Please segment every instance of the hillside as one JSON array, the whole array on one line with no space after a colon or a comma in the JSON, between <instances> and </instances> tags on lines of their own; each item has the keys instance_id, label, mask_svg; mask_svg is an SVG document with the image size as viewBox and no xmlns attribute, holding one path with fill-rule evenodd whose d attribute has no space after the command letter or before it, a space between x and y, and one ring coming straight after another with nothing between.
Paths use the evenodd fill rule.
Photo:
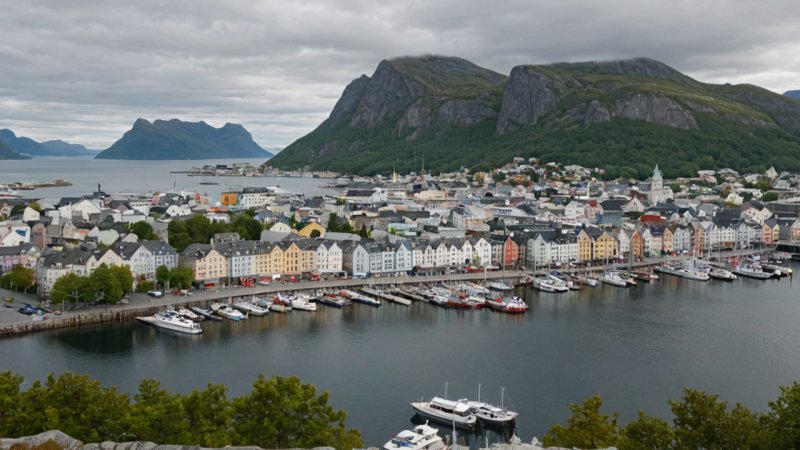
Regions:
<instances>
[{"instance_id":1,"label":"hillside","mask_svg":"<svg viewBox=\"0 0 800 450\"><path fill-rule=\"evenodd\" d=\"M30 159L30 157L20 154L11 149L4 143L0 142L0 160L13 160L26 159Z\"/></svg>"},{"instance_id":2,"label":"hillside","mask_svg":"<svg viewBox=\"0 0 800 450\"><path fill-rule=\"evenodd\" d=\"M174 119L168 121L158 120L152 122L142 119L137 119L132 129L110 147L96 156L97 159L158 160L179 160L271 157L271 154L254 142L250 133L241 125L229 123L220 128L215 128L203 122L184 122Z\"/></svg>"},{"instance_id":3,"label":"hillside","mask_svg":"<svg viewBox=\"0 0 800 450\"><path fill-rule=\"evenodd\" d=\"M646 58L618 61L515 66L507 77L458 58L426 56L381 61L372 77L362 76L349 83L327 120L310 133L292 144L266 163L272 167L324 169L362 174L387 173L395 166L402 171L419 170L424 156L426 170L439 171L465 167L484 169L503 164L516 155L607 169L609 176L647 176L657 162L668 176L693 175L696 170L729 167L744 171L760 171L774 165L777 169L800 170L800 103L752 85L712 85L699 82L662 63Z\"/></svg>"},{"instance_id":4,"label":"hillside","mask_svg":"<svg viewBox=\"0 0 800 450\"><path fill-rule=\"evenodd\" d=\"M784 96L800 100L800 90L792 90L784 93Z\"/></svg>"},{"instance_id":5,"label":"hillside","mask_svg":"<svg viewBox=\"0 0 800 450\"><path fill-rule=\"evenodd\" d=\"M84 146L77 144L70 144L60 140L48 141L40 143L32 139L26 137L18 136L12 131L7 129L0 129L0 142L4 144L16 152L34 157L72 157L92 155L96 153L87 150Z\"/></svg>"}]
</instances>

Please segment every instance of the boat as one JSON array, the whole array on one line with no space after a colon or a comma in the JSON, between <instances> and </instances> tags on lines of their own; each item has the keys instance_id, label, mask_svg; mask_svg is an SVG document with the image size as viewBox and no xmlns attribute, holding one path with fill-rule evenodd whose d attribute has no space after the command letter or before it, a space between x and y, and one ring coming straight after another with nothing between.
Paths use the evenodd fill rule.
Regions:
<instances>
[{"instance_id":1,"label":"boat","mask_svg":"<svg viewBox=\"0 0 800 450\"><path fill-rule=\"evenodd\" d=\"M243 320L247 317L239 311L231 307L230 305L222 303L212 303L210 306L211 310L216 314L222 317L230 320L237 321Z\"/></svg>"},{"instance_id":2,"label":"boat","mask_svg":"<svg viewBox=\"0 0 800 450\"><path fill-rule=\"evenodd\" d=\"M404 430L391 438L383 447L384 450L445 450L447 447L440 436L438 436L438 429L432 427L426 424L418 425L411 430Z\"/></svg>"},{"instance_id":3,"label":"boat","mask_svg":"<svg viewBox=\"0 0 800 450\"><path fill-rule=\"evenodd\" d=\"M505 389L501 388L501 405L500 407L484 402L480 401L480 384L478 390L478 401L466 401L471 410L482 423L492 426L506 426L513 423L518 415L518 413L507 409L502 406L502 400L505 394Z\"/></svg>"},{"instance_id":4,"label":"boat","mask_svg":"<svg viewBox=\"0 0 800 450\"><path fill-rule=\"evenodd\" d=\"M596 278L588 276L577 276L578 280L582 283L589 286L594 287L598 286L597 285L599 280Z\"/></svg>"},{"instance_id":5,"label":"boat","mask_svg":"<svg viewBox=\"0 0 800 450\"><path fill-rule=\"evenodd\" d=\"M464 288L472 295L478 296L483 295L487 295L491 293L490 289L488 289L492 287L490 285L489 288L473 282L466 282L458 288ZM497 283L501 285L508 286L503 283ZM508 288L513 289L513 286Z\"/></svg>"},{"instance_id":6,"label":"boat","mask_svg":"<svg viewBox=\"0 0 800 450\"><path fill-rule=\"evenodd\" d=\"M601 277L600 281L606 284L618 287L628 287L629 285L625 279L617 272L613 271L611 272L607 272Z\"/></svg>"},{"instance_id":7,"label":"boat","mask_svg":"<svg viewBox=\"0 0 800 450\"><path fill-rule=\"evenodd\" d=\"M184 318L175 312L165 311L149 316L134 317L140 321L161 328L188 334L199 334L203 332L199 324L193 321Z\"/></svg>"},{"instance_id":8,"label":"boat","mask_svg":"<svg viewBox=\"0 0 800 450\"><path fill-rule=\"evenodd\" d=\"M447 308L464 309L473 309L473 305L468 301L466 295L452 294L447 297L446 304Z\"/></svg>"},{"instance_id":9,"label":"boat","mask_svg":"<svg viewBox=\"0 0 800 450\"><path fill-rule=\"evenodd\" d=\"M336 295L332 293L319 292L315 299L316 302L323 305L338 308L342 308L352 303L350 301Z\"/></svg>"},{"instance_id":10,"label":"boat","mask_svg":"<svg viewBox=\"0 0 800 450\"><path fill-rule=\"evenodd\" d=\"M514 287L508 284L500 282L491 282L487 283L488 288L500 291L505 291L512 290L515 288Z\"/></svg>"},{"instance_id":11,"label":"boat","mask_svg":"<svg viewBox=\"0 0 800 450\"><path fill-rule=\"evenodd\" d=\"M632 271L628 273L637 280L647 282L649 283L652 279L651 274L647 272L644 272Z\"/></svg>"},{"instance_id":12,"label":"boat","mask_svg":"<svg viewBox=\"0 0 800 450\"><path fill-rule=\"evenodd\" d=\"M271 305L270 303L269 308L272 311L284 313L292 309L291 299L286 297L279 293L273 298Z\"/></svg>"},{"instance_id":13,"label":"boat","mask_svg":"<svg viewBox=\"0 0 800 450\"><path fill-rule=\"evenodd\" d=\"M252 300L241 300L237 301L232 304L233 308L234 308L245 314L251 314L257 316L261 316L265 315L269 312L268 308L261 306L256 303L257 300L254 296Z\"/></svg>"},{"instance_id":14,"label":"boat","mask_svg":"<svg viewBox=\"0 0 800 450\"><path fill-rule=\"evenodd\" d=\"M567 286L562 283L556 283L552 280L546 279L534 279L532 283L534 288L535 289L543 292L560 293L566 292L569 290Z\"/></svg>"},{"instance_id":15,"label":"boat","mask_svg":"<svg viewBox=\"0 0 800 450\"><path fill-rule=\"evenodd\" d=\"M371 297L366 296L353 291L347 290L342 290L341 295L346 297L355 302L365 304L371 306L377 307L381 306L380 300L375 299Z\"/></svg>"},{"instance_id":16,"label":"boat","mask_svg":"<svg viewBox=\"0 0 800 450\"><path fill-rule=\"evenodd\" d=\"M680 270L680 276L687 279L699 281L709 281L710 277L707 269L697 269L688 266Z\"/></svg>"},{"instance_id":17,"label":"boat","mask_svg":"<svg viewBox=\"0 0 800 450\"><path fill-rule=\"evenodd\" d=\"M294 297L291 301L292 309L296 310L309 311L313 312L317 310L317 305L311 302L311 299L308 295L300 294Z\"/></svg>"},{"instance_id":18,"label":"boat","mask_svg":"<svg viewBox=\"0 0 800 450\"><path fill-rule=\"evenodd\" d=\"M719 280L728 281L732 281L738 279L737 275L730 271L722 268L716 267L711 267L709 270L708 275L712 278Z\"/></svg>"},{"instance_id":19,"label":"boat","mask_svg":"<svg viewBox=\"0 0 800 450\"><path fill-rule=\"evenodd\" d=\"M762 263L761 266L762 270L766 272L772 272L775 277L778 278L789 276L791 273L791 269L786 267L775 264L767 263Z\"/></svg>"},{"instance_id":20,"label":"boat","mask_svg":"<svg viewBox=\"0 0 800 450\"><path fill-rule=\"evenodd\" d=\"M447 307L448 303L449 295L447 296L438 294L434 294L433 296L429 298L429 302L434 305L436 306Z\"/></svg>"},{"instance_id":21,"label":"boat","mask_svg":"<svg viewBox=\"0 0 800 450\"><path fill-rule=\"evenodd\" d=\"M204 318L206 320L221 321L222 319L221 317L214 315L212 311L208 309L204 309L199 307L190 307L189 309L193 312Z\"/></svg>"},{"instance_id":22,"label":"boat","mask_svg":"<svg viewBox=\"0 0 800 450\"><path fill-rule=\"evenodd\" d=\"M574 282L566 276L556 271L552 271L548 276L551 282L558 286L563 286L567 288L567 290L581 290L581 284Z\"/></svg>"},{"instance_id":23,"label":"boat","mask_svg":"<svg viewBox=\"0 0 800 450\"><path fill-rule=\"evenodd\" d=\"M190 310L184 307L181 307L176 310L176 313L185 318L192 321L198 321L202 320L202 316L201 316Z\"/></svg>"},{"instance_id":24,"label":"boat","mask_svg":"<svg viewBox=\"0 0 800 450\"><path fill-rule=\"evenodd\" d=\"M505 298L498 297L494 299L488 299L486 302L486 306L495 311L513 314L525 313L529 307L522 299L516 296Z\"/></svg>"},{"instance_id":25,"label":"boat","mask_svg":"<svg viewBox=\"0 0 800 450\"><path fill-rule=\"evenodd\" d=\"M429 401L410 402L412 407L421 417L462 428L472 429L477 422L477 416L471 410L470 406L464 400L453 401L438 397L434 397Z\"/></svg>"},{"instance_id":26,"label":"boat","mask_svg":"<svg viewBox=\"0 0 800 450\"><path fill-rule=\"evenodd\" d=\"M749 278L764 280L768 279L773 278L774 274L770 272L764 272L759 265L753 264L748 264L744 263L733 267L731 271L735 274L741 276Z\"/></svg>"}]
</instances>

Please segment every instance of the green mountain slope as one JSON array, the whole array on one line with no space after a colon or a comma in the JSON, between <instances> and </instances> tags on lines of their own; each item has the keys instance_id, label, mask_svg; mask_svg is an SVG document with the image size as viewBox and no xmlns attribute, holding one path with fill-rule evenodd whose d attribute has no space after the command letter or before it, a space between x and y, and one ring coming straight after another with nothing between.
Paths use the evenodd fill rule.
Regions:
<instances>
[{"instance_id":1,"label":"green mountain slope","mask_svg":"<svg viewBox=\"0 0 800 450\"><path fill-rule=\"evenodd\" d=\"M10 148L4 143L0 142L0 160L11 160L30 159L30 157L20 154L16 152Z\"/></svg>"},{"instance_id":2,"label":"green mountain slope","mask_svg":"<svg viewBox=\"0 0 800 450\"><path fill-rule=\"evenodd\" d=\"M247 158L270 157L270 153L266 151L253 141L251 134L240 125L229 123L220 128L215 128L203 122L184 122L174 119L168 121L158 120L151 122L138 118L130 131L126 132L122 138L96 156L97 159L160 160L221 159L230 158Z\"/></svg>"},{"instance_id":3,"label":"green mountain slope","mask_svg":"<svg viewBox=\"0 0 800 450\"><path fill-rule=\"evenodd\" d=\"M479 170L505 163L516 155L607 169L609 176L647 176L657 162L668 176L693 175L697 170L729 167L744 171L760 171L774 165L778 170L800 170L800 102L751 86L709 85L693 79L657 61L641 58L624 61L516 66L507 77L457 58L427 56L382 61L371 77L362 76L349 84L328 119L312 132L290 145L266 164L274 167L323 169L363 174L388 173L394 166L403 171L418 170L424 157L426 169L437 171L454 169L464 166Z\"/></svg>"}]
</instances>

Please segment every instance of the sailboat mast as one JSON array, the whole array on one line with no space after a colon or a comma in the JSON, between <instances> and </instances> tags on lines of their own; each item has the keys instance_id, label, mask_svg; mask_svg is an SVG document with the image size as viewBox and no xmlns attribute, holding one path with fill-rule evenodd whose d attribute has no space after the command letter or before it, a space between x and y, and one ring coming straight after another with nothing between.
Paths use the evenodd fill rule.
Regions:
<instances>
[{"instance_id":1,"label":"sailboat mast","mask_svg":"<svg viewBox=\"0 0 800 450\"><path fill-rule=\"evenodd\" d=\"M501 408L504 408L504 387L501 387Z\"/></svg>"},{"instance_id":2,"label":"sailboat mast","mask_svg":"<svg viewBox=\"0 0 800 450\"><path fill-rule=\"evenodd\" d=\"M481 385L479 382L478 387L478 400L476 401L480 402L481 390Z\"/></svg>"},{"instance_id":3,"label":"sailboat mast","mask_svg":"<svg viewBox=\"0 0 800 450\"><path fill-rule=\"evenodd\" d=\"M448 382L445 382L444 398L447 399Z\"/></svg>"}]
</instances>

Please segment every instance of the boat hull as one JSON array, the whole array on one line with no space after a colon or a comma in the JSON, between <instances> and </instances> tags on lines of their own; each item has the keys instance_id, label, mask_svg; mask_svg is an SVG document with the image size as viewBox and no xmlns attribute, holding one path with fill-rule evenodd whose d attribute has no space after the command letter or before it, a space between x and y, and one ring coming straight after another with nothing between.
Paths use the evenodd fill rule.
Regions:
<instances>
[{"instance_id":1,"label":"boat hull","mask_svg":"<svg viewBox=\"0 0 800 450\"><path fill-rule=\"evenodd\" d=\"M476 416L469 416L473 420L464 420L463 417L452 414L442 413L438 413L421 403L412 402L411 405L419 416L429 420L451 426L455 425L458 428L466 429L470 430L473 429L477 421Z\"/></svg>"}]
</instances>

